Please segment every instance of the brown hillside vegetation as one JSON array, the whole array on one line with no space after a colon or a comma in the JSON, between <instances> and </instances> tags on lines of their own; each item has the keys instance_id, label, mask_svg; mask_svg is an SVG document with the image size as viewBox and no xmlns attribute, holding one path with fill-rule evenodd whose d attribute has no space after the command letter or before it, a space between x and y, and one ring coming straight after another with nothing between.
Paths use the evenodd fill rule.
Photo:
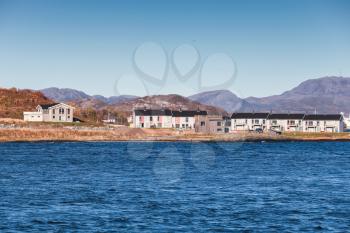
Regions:
<instances>
[{"instance_id":1,"label":"brown hillside vegetation","mask_svg":"<svg viewBox=\"0 0 350 233\"><path fill-rule=\"evenodd\" d=\"M14 88L8 89L0 88L0 118L6 118L23 119L23 111L35 111L35 108L40 104L47 104L56 102L44 96L41 92L37 91L27 90L22 90ZM68 103L76 107L75 111L74 116L86 122L92 123L101 122L101 120L106 118L108 114L107 110L100 110L95 106L82 106L72 103ZM119 114L112 111L108 112L113 113L113 116L119 116ZM126 119L123 121L126 122Z\"/></svg>"},{"instance_id":2,"label":"brown hillside vegetation","mask_svg":"<svg viewBox=\"0 0 350 233\"><path fill-rule=\"evenodd\" d=\"M28 90L21 90L14 88L8 89L0 88L0 118L15 118L19 119L23 118L23 111L32 111L40 104L46 104L53 103L53 101L44 96L41 92Z\"/></svg>"},{"instance_id":3,"label":"brown hillside vegetation","mask_svg":"<svg viewBox=\"0 0 350 233\"><path fill-rule=\"evenodd\" d=\"M198 109L207 111L211 114L221 114L226 115L226 113L223 109L211 106L198 103L187 98L182 96L173 94L167 95L159 95L147 96L129 100L112 106L110 107L118 111L122 111L131 112L133 108L168 108L172 110L180 110L178 109L187 110L194 110Z\"/></svg>"}]
</instances>

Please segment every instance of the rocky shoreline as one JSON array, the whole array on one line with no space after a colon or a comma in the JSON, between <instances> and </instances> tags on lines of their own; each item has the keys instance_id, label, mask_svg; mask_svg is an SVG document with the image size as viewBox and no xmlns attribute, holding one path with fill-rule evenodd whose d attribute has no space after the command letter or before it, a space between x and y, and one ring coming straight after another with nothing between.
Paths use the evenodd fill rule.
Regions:
<instances>
[{"instance_id":1,"label":"rocky shoreline","mask_svg":"<svg viewBox=\"0 0 350 233\"><path fill-rule=\"evenodd\" d=\"M52 141L110 141L136 141L185 142L258 142L264 141L268 142L291 141L350 141L350 133L288 133L280 135L265 133L241 133L219 134L208 134L196 133L192 131L178 131L170 129L136 129L125 127L112 128L94 127L84 127L80 128L74 127L62 127L60 128L46 127L31 128L21 127L0 128L0 142L29 142Z\"/></svg>"}]
</instances>

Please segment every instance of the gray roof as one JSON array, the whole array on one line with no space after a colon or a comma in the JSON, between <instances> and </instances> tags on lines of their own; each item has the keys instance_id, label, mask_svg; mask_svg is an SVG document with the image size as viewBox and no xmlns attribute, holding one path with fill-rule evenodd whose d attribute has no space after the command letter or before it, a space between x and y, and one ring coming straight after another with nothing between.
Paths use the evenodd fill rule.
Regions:
<instances>
[{"instance_id":1,"label":"gray roof","mask_svg":"<svg viewBox=\"0 0 350 233\"><path fill-rule=\"evenodd\" d=\"M196 115L207 115L207 111L191 111L185 110L182 110L178 111L172 111L172 116L177 117L192 117Z\"/></svg>"},{"instance_id":2,"label":"gray roof","mask_svg":"<svg viewBox=\"0 0 350 233\"><path fill-rule=\"evenodd\" d=\"M304 120L341 120L343 116L340 114L308 114L310 115L305 115Z\"/></svg>"},{"instance_id":3,"label":"gray roof","mask_svg":"<svg viewBox=\"0 0 350 233\"><path fill-rule=\"evenodd\" d=\"M167 109L135 109L134 111L136 116L172 116L172 114L171 110Z\"/></svg>"},{"instance_id":4,"label":"gray roof","mask_svg":"<svg viewBox=\"0 0 350 233\"><path fill-rule=\"evenodd\" d=\"M233 119L266 119L268 117L269 113L262 113L264 112L258 113L244 113L240 112L242 113L233 113L231 117Z\"/></svg>"},{"instance_id":5,"label":"gray roof","mask_svg":"<svg viewBox=\"0 0 350 233\"><path fill-rule=\"evenodd\" d=\"M51 107L60 104L58 103L54 103L50 104L44 104L38 105L43 109L47 109Z\"/></svg>"},{"instance_id":6,"label":"gray roof","mask_svg":"<svg viewBox=\"0 0 350 233\"><path fill-rule=\"evenodd\" d=\"M192 117L196 115L207 115L207 111L202 111L196 110L198 111L185 110L173 111L169 109L135 109L134 111L136 116L165 116L184 117Z\"/></svg>"},{"instance_id":7,"label":"gray roof","mask_svg":"<svg viewBox=\"0 0 350 233\"><path fill-rule=\"evenodd\" d=\"M288 114L290 113L273 113L268 116L268 119L298 119L302 120L304 118L305 114L294 113Z\"/></svg>"}]
</instances>

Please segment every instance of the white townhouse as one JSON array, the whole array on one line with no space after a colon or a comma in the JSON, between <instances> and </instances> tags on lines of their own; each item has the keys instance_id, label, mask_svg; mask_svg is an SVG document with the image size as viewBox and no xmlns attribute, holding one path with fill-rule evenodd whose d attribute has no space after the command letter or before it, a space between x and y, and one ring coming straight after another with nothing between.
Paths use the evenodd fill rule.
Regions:
<instances>
[{"instance_id":1,"label":"white townhouse","mask_svg":"<svg viewBox=\"0 0 350 233\"><path fill-rule=\"evenodd\" d=\"M23 112L24 121L41 122L73 122L74 107L68 105L63 103L54 103L52 104L48 104L38 105L36 108L37 111L33 112Z\"/></svg>"},{"instance_id":2,"label":"white townhouse","mask_svg":"<svg viewBox=\"0 0 350 233\"><path fill-rule=\"evenodd\" d=\"M305 115L303 119L303 130L306 132L343 132L344 130L344 122L343 115L341 114L312 114L308 115Z\"/></svg>"},{"instance_id":3,"label":"white townhouse","mask_svg":"<svg viewBox=\"0 0 350 233\"><path fill-rule=\"evenodd\" d=\"M267 130L284 131L291 132L298 131L302 132L303 130L303 124L302 124L305 114L293 113L289 114L283 113L270 113L267 119Z\"/></svg>"},{"instance_id":4,"label":"white townhouse","mask_svg":"<svg viewBox=\"0 0 350 233\"><path fill-rule=\"evenodd\" d=\"M172 126L172 114L171 110L167 109L155 109L157 110L149 109L135 109L133 112L133 127L136 128L171 128Z\"/></svg>"},{"instance_id":5,"label":"white townhouse","mask_svg":"<svg viewBox=\"0 0 350 233\"><path fill-rule=\"evenodd\" d=\"M261 112L262 113L233 113L231 117L231 130L234 131L246 131L259 129L266 130L267 124L267 120L269 113L265 113Z\"/></svg>"},{"instance_id":6,"label":"white townhouse","mask_svg":"<svg viewBox=\"0 0 350 233\"><path fill-rule=\"evenodd\" d=\"M195 127L195 116L206 116L208 112L199 110L195 111L185 110L180 110L178 111L172 111L172 128L181 129L194 129Z\"/></svg>"}]
</instances>

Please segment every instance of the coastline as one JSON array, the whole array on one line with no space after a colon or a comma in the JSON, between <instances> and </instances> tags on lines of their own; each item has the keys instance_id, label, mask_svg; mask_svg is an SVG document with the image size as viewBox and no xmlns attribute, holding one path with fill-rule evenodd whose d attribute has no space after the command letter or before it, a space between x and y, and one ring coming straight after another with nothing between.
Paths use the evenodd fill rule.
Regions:
<instances>
[{"instance_id":1,"label":"coastline","mask_svg":"<svg viewBox=\"0 0 350 233\"><path fill-rule=\"evenodd\" d=\"M300 141L350 141L350 133L284 133L281 135L277 135L266 133L243 132L226 134L207 134L197 133L190 131L179 131L167 129L136 129L125 127L119 127L114 129L94 128L83 129L65 128L38 127L38 128L5 128L0 129L0 142L95 142L129 142L215 142L277 142Z\"/></svg>"}]
</instances>

